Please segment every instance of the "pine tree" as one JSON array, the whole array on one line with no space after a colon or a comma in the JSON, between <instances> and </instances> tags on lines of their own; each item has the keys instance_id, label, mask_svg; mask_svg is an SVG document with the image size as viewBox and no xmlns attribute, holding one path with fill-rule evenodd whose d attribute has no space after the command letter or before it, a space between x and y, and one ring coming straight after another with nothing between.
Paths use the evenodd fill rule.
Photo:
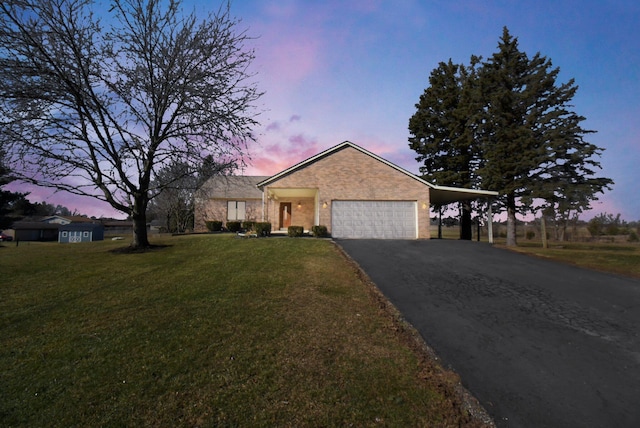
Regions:
<instances>
[{"instance_id":1,"label":"pine tree","mask_svg":"<svg viewBox=\"0 0 640 428\"><path fill-rule=\"evenodd\" d=\"M485 63L473 55L470 66L442 63L430 74L429 85L420 98L416 112L409 121L410 147L416 151L424 178L436 184L472 188L481 187L501 192L498 202L508 211L507 245L516 246L516 214L537 211L552 212L557 220L566 226L571 216L586 210L597 195L612 185L612 179L594 176L600 165L595 159L604 150L585 141L585 136L593 132L580 126L585 119L573 112L571 102L578 88L573 79L558 85L559 68L553 68L551 61L537 53L531 58L519 50L517 38L512 37L505 26L496 52ZM462 210L462 223L470 222L470 211ZM461 237L466 236L463 227Z\"/></svg>"},{"instance_id":2,"label":"pine tree","mask_svg":"<svg viewBox=\"0 0 640 428\"><path fill-rule=\"evenodd\" d=\"M430 87L425 90L416 106L417 112L409 119L409 129L412 136L409 138L410 146L418 155L415 159L421 163L420 172L427 181L440 185L472 188L477 180L475 174L479 158L470 114L470 108L474 106L472 84L475 80L475 62L469 67L455 64L450 59L447 63L441 62L437 68L432 71L429 79ZM471 207L468 201L461 202L461 239L471 239Z\"/></svg>"},{"instance_id":3,"label":"pine tree","mask_svg":"<svg viewBox=\"0 0 640 428\"><path fill-rule=\"evenodd\" d=\"M579 124L585 119L572 112L570 103L578 89L573 80L558 86L556 82L560 69L552 67L551 61L537 53L530 59L518 47L518 40L510 35L506 26L498 46L499 50L483 65L480 75L480 85L482 89L482 99L485 104L483 126L481 134L484 165L478 172L482 177L483 187L500 191L504 196L502 201L507 211L507 245L516 246L516 213L532 210L534 201L542 199L551 203L562 198L573 201L570 207L584 209L597 192L601 192L613 183L610 179L590 177L600 165L592 158L603 150L584 141L584 136L592 132L584 129Z\"/></svg>"}]
</instances>

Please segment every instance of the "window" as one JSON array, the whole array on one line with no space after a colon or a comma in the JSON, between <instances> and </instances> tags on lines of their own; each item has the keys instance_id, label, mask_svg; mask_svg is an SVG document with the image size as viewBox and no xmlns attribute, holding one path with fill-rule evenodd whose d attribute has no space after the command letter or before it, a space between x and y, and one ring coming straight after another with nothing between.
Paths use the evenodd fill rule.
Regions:
<instances>
[{"instance_id":1,"label":"window","mask_svg":"<svg viewBox=\"0 0 640 428\"><path fill-rule=\"evenodd\" d=\"M84 231L83 233L83 237L89 237L89 233L88 231Z\"/></svg>"},{"instance_id":2,"label":"window","mask_svg":"<svg viewBox=\"0 0 640 428\"><path fill-rule=\"evenodd\" d=\"M62 237L65 238L67 237L68 233L67 231L62 231Z\"/></svg>"},{"instance_id":3,"label":"window","mask_svg":"<svg viewBox=\"0 0 640 428\"><path fill-rule=\"evenodd\" d=\"M246 206L246 201L228 201L228 209L227 220L238 220L240 221L245 220Z\"/></svg>"}]
</instances>

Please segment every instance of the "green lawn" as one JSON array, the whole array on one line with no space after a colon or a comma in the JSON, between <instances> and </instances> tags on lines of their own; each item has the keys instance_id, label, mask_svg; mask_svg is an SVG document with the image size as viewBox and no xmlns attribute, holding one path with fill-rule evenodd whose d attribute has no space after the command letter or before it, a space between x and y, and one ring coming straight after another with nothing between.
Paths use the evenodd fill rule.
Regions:
<instances>
[{"instance_id":1,"label":"green lawn","mask_svg":"<svg viewBox=\"0 0 640 428\"><path fill-rule=\"evenodd\" d=\"M127 245L126 241L106 241L87 244L23 243L0 246L2 273L0 283L0 426L473 426L481 426L465 412L454 389L458 379L425 356L411 336L411 331L394 317L330 241L301 238L237 239L226 234L157 238L153 243L167 246L140 254L124 254L110 251Z\"/></svg>"},{"instance_id":2,"label":"green lawn","mask_svg":"<svg viewBox=\"0 0 640 428\"><path fill-rule=\"evenodd\" d=\"M551 242L547 249L542 248L542 243L520 241L518 248L511 248L512 250L527 254L571 264L586 268L634 277L640 277L640 245L636 243L589 243L567 242Z\"/></svg>"},{"instance_id":3,"label":"green lawn","mask_svg":"<svg viewBox=\"0 0 640 428\"><path fill-rule=\"evenodd\" d=\"M523 227L518 229L517 247L506 247L506 239L494 232L495 237L494 242L496 246L531 255L591 269L634 277L640 277L640 244L636 242L627 242L626 237L622 236L616 237L618 242L581 242L575 241L562 242L550 240L547 249L542 248L542 244L539 239L525 239ZM443 227L443 239L459 239L459 227ZM431 234L432 238L437 238L437 226L431 226ZM481 236L481 241L487 242L486 233ZM582 236L586 236L589 232L585 230L580 230ZM474 241L477 239L474 231Z\"/></svg>"}]
</instances>

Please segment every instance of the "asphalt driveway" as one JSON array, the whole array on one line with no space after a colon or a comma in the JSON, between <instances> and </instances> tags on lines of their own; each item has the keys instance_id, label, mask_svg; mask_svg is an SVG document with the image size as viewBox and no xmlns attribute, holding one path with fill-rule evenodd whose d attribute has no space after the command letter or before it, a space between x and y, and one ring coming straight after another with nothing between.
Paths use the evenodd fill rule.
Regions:
<instances>
[{"instance_id":1,"label":"asphalt driveway","mask_svg":"<svg viewBox=\"0 0 640 428\"><path fill-rule=\"evenodd\" d=\"M463 383L485 407L499 427L640 427L640 280L591 271L522 255L476 242L444 240L414 241L360 240L337 240L338 244L354 259L442 359L461 376Z\"/></svg>"}]
</instances>

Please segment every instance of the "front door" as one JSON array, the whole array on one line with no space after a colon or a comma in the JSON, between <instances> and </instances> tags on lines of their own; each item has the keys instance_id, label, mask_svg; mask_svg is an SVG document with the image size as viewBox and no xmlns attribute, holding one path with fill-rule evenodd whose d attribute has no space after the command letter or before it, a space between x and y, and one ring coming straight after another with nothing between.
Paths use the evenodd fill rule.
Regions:
<instances>
[{"instance_id":1,"label":"front door","mask_svg":"<svg viewBox=\"0 0 640 428\"><path fill-rule=\"evenodd\" d=\"M287 229L291 224L291 202L280 202L279 217L279 223L281 229Z\"/></svg>"}]
</instances>

